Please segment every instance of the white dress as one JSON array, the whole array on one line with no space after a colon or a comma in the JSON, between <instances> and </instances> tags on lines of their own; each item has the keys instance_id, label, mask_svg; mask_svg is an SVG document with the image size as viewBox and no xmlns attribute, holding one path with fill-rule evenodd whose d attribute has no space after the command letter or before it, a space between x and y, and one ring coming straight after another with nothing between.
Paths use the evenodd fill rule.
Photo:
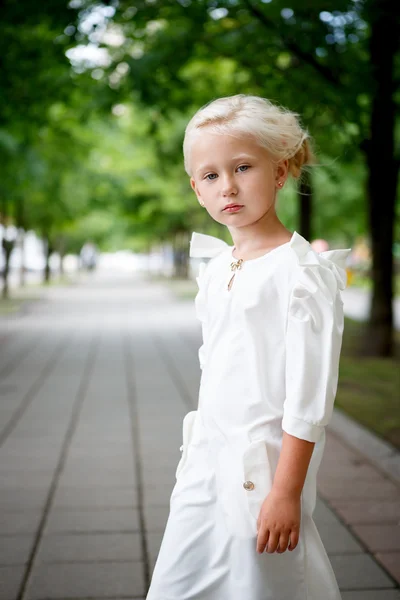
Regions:
<instances>
[{"instance_id":1,"label":"white dress","mask_svg":"<svg viewBox=\"0 0 400 600\"><path fill-rule=\"evenodd\" d=\"M290 241L260 257L244 262L236 272L230 292L227 288L231 276L232 247L212 236L193 233L190 253L192 257L212 257L208 264L202 263L197 281L199 290L195 300L196 314L202 325L203 343L198 353L202 370L198 408L184 417L182 456L176 472L177 479L170 500L170 513L146 600L340 600L340 594L334 574L312 517L316 499L316 476L324 450L325 428L331 417L337 385L339 360L343 329L343 305L340 292L346 285L345 259L351 250L335 250L317 254L303 237L295 232ZM262 503L270 491L281 448L283 430L296 437L316 443L301 496L300 540L294 551L269 554L256 552L257 519Z\"/></svg>"}]
</instances>

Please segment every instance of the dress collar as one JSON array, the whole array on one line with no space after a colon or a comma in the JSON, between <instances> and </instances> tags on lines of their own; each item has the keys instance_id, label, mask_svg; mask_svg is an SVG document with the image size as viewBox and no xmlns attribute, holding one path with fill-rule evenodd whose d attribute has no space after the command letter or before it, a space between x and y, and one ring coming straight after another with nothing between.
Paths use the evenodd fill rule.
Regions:
<instances>
[{"instance_id":1,"label":"dress collar","mask_svg":"<svg viewBox=\"0 0 400 600\"><path fill-rule=\"evenodd\" d=\"M325 251L318 253L313 250L309 242L294 230L289 245L297 256L299 264L303 266L316 266L321 265L330 268L335 274L340 284L345 286L345 280L346 276L345 269L346 260L352 249L340 249ZM193 232L190 243L190 257L197 258L211 258L231 247L224 241L216 237L196 232Z\"/></svg>"}]
</instances>

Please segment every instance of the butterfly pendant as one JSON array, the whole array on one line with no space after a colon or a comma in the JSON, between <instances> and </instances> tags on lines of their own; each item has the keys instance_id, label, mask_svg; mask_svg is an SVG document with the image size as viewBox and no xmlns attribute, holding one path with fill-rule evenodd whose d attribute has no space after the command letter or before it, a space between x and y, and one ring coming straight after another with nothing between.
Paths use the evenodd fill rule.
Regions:
<instances>
[{"instance_id":1,"label":"butterfly pendant","mask_svg":"<svg viewBox=\"0 0 400 600\"><path fill-rule=\"evenodd\" d=\"M236 271L242 267L243 259L239 259L236 261L231 263L231 269L232 271ZM229 281L227 289L230 291L232 287L234 278L236 274L236 272L234 272L234 273Z\"/></svg>"}]
</instances>

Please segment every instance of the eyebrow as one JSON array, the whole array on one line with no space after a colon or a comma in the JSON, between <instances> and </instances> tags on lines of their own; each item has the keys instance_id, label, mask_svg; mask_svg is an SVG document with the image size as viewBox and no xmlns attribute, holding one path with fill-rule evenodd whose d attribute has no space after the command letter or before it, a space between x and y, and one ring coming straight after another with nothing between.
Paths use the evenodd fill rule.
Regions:
<instances>
[{"instance_id":1,"label":"eyebrow","mask_svg":"<svg viewBox=\"0 0 400 600\"><path fill-rule=\"evenodd\" d=\"M248 154L241 154L231 158L232 162L234 162L241 159L246 159L255 160L256 158L255 156ZM205 164L196 169L196 172L204 171L212 168L212 164Z\"/></svg>"}]
</instances>

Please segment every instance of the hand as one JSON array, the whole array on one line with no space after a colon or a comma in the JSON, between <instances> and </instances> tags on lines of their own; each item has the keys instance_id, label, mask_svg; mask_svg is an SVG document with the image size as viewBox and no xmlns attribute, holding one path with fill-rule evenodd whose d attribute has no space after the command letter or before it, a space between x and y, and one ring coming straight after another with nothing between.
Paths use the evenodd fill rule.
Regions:
<instances>
[{"instance_id":1,"label":"hand","mask_svg":"<svg viewBox=\"0 0 400 600\"><path fill-rule=\"evenodd\" d=\"M290 552L295 549L298 543L299 537L301 513L300 497L296 495L285 494L272 490L263 502L257 522L257 553L263 553L265 549L267 553L284 553L288 548Z\"/></svg>"}]
</instances>

